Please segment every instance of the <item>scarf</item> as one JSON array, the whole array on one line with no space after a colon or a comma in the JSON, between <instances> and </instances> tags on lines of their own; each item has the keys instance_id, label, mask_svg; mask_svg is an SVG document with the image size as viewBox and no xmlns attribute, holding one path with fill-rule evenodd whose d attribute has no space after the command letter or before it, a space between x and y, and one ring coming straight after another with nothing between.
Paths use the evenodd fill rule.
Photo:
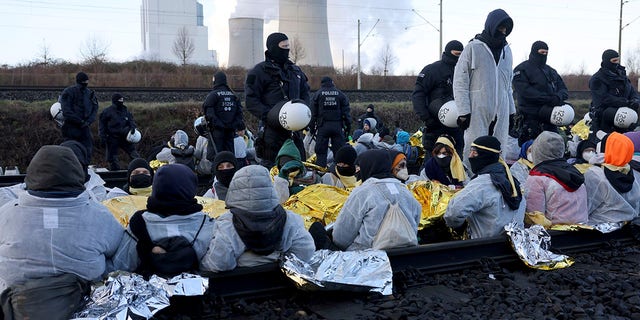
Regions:
<instances>
[{"instance_id":1,"label":"scarf","mask_svg":"<svg viewBox=\"0 0 640 320\"><path fill-rule=\"evenodd\" d=\"M635 180L633 171L629 165L627 165L620 167L604 163L602 165L605 176L609 182L614 188L618 193L625 193L629 192L632 188Z\"/></svg>"},{"instance_id":2,"label":"scarf","mask_svg":"<svg viewBox=\"0 0 640 320\"><path fill-rule=\"evenodd\" d=\"M522 198L519 182L515 179L513 179L503 163L493 163L481 169L473 179L482 174L490 174L490 177L493 184L501 193L504 200L512 211L518 209Z\"/></svg>"},{"instance_id":3,"label":"scarf","mask_svg":"<svg viewBox=\"0 0 640 320\"><path fill-rule=\"evenodd\" d=\"M287 214L285 210L281 205L277 205L272 211L266 212L250 212L237 208L231 208L230 210L233 216L233 224L236 231L247 248L247 249L259 255L268 255L274 252L279 246L281 242Z\"/></svg>"},{"instance_id":4,"label":"scarf","mask_svg":"<svg viewBox=\"0 0 640 320\"><path fill-rule=\"evenodd\" d=\"M584 182L584 176L572 165L561 159L554 159L541 162L532 169L529 174L531 176L546 176L556 181L566 190L570 192L575 192Z\"/></svg>"}]
</instances>

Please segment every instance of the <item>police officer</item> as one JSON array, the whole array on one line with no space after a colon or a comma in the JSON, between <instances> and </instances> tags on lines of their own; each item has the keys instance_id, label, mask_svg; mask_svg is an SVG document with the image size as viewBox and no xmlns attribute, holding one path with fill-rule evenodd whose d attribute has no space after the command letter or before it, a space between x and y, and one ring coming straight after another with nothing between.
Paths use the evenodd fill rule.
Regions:
<instances>
[{"instance_id":1,"label":"police officer","mask_svg":"<svg viewBox=\"0 0 640 320\"><path fill-rule=\"evenodd\" d=\"M101 112L99 118L99 131L100 141L106 148L106 159L110 166L110 170L120 170L118 155L119 148L123 149L129 156L132 160L141 156L135 149L135 144L131 143L126 139L128 134L135 132L136 125L132 115L124 104L124 98L119 92L112 95L112 104Z\"/></svg>"},{"instance_id":2,"label":"police officer","mask_svg":"<svg viewBox=\"0 0 640 320\"><path fill-rule=\"evenodd\" d=\"M309 88L306 76L301 69L288 59L290 47L288 37L282 33L273 33L268 36L266 43L265 61L259 63L248 73L245 84L246 104L247 110L259 119L264 127L264 131L260 132L257 143L261 140L261 145L255 144L258 155L263 161L262 165L269 167L273 166L277 154L286 139L292 137L302 156L302 160L306 160L302 139L299 132L291 132L279 126L277 121L267 121L267 116L272 108L279 102L297 99L302 99L308 106L310 101Z\"/></svg>"},{"instance_id":3,"label":"police officer","mask_svg":"<svg viewBox=\"0 0 640 320\"><path fill-rule=\"evenodd\" d=\"M90 160L93 149L93 138L91 133L90 126L96 119L98 108L98 102L96 97L94 91L88 88L89 78L87 74L83 72L79 72L76 76L76 85L68 87L63 91L60 100L62 111L64 118L64 123L61 128L63 137L67 140L75 140L84 145L87 151Z\"/></svg>"},{"instance_id":4,"label":"police officer","mask_svg":"<svg viewBox=\"0 0 640 320\"><path fill-rule=\"evenodd\" d=\"M351 121L349 101L345 94L335 87L334 83L330 77L323 77L321 81L321 88L315 93L312 103L312 118L310 126L311 132L315 132L316 138L315 152L317 156L316 165L326 167L329 140L331 140L331 149L335 155L337 151L345 144L345 135L348 135L351 129Z\"/></svg>"},{"instance_id":5,"label":"police officer","mask_svg":"<svg viewBox=\"0 0 640 320\"><path fill-rule=\"evenodd\" d=\"M444 103L453 99L453 95L452 82L455 66L463 49L463 44L455 39L446 44L441 60L435 62L424 67L417 78L414 90L412 94L412 99L414 111L425 124L425 128L422 141L424 149L430 151L425 153L425 160L431 157L431 152L438 137L443 134L447 134L453 137L456 142L455 148L459 154L462 154L463 144L463 135L462 130L455 128L450 128L443 125L438 118L437 111Z\"/></svg>"},{"instance_id":6,"label":"police officer","mask_svg":"<svg viewBox=\"0 0 640 320\"><path fill-rule=\"evenodd\" d=\"M206 98L203 104L203 111L207 121L213 142L218 152L227 151L234 153L234 142L235 132L239 130L243 130L245 127L243 119L241 102L227 84L227 78L224 72L219 71L214 75L213 82L213 89ZM208 152L208 158L213 159L215 152Z\"/></svg>"},{"instance_id":7,"label":"police officer","mask_svg":"<svg viewBox=\"0 0 640 320\"><path fill-rule=\"evenodd\" d=\"M513 84L516 92L518 105L518 112L522 118L519 130L518 142L520 146L525 142L536 138L543 131L559 132L556 126L550 122L551 110L557 106L563 105L564 101L568 99L568 91L562 79L554 69L546 64L548 49L548 45L542 41L536 41L532 45L528 60L521 63L514 70Z\"/></svg>"},{"instance_id":8,"label":"police officer","mask_svg":"<svg viewBox=\"0 0 640 320\"><path fill-rule=\"evenodd\" d=\"M620 65L620 56L616 51L609 49L602 54L601 68L592 76L589 82L589 86L592 96L592 100L590 110L590 115L592 119L591 129L592 135L602 130L608 133L614 131L625 131L618 128L613 128L613 119L618 108L623 107L629 107L637 112L640 100L638 93L632 85L626 74L625 68ZM633 131L636 126L632 126L626 130Z\"/></svg>"}]
</instances>

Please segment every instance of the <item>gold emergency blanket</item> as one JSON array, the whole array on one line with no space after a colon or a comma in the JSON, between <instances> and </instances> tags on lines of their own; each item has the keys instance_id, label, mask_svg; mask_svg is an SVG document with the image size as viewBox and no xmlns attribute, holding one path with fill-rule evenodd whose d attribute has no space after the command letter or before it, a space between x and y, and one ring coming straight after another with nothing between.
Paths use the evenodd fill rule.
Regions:
<instances>
[{"instance_id":1,"label":"gold emergency blanket","mask_svg":"<svg viewBox=\"0 0 640 320\"><path fill-rule=\"evenodd\" d=\"M587 140L589 135L589 131L590 127L586 124L584 119L582 119L579 121L572 127L571 132L574 136L576 135L580 137L581 140Z\"/></svg>"},{"instance_id":2,"label":"gold emergency blanket","mask_svg":"<svg viewBox=\"0 0 640 320\"><path fill-rule=\"evenodd\" d=\"M422 205L421 219L418 228L420 230L428 226L435 224L435 222L441 219L446 211L448 203L456 191L447 186L435 181L417 181L407 184L415 199Z\"/></svg>"},{"instance_id":3,"label":"gold emergency blanket","mask_svg":"<svg viewBox=\"0 0 640 320\"><path fill-rule=\"evenodd\" d=\"M566 224L553 224L542 212L538 211L532 212L526 212L524 219L525 225L539 225L543 227L548 230L565 231L591 230L595 229L590 226L586 225L574 224L570 225Z\"/></svg>"},{"instance_id":4,"label":"gold emergency blanket","mask_svg":"<svg viewBox=\"0 0 640 320\"><path fill-rule=\"evenodd\" d=\"M326 225L335 221L349 194L348 191L332 186L321 184L315 184L306 187L301 191L296 194L291 196L283 205L284 208L292 211L302 216L304 220L307 230L312 223L318 221Z\"/></svg>"},{"instance_id":5,"label":"gold emergency blanket","mask_svg":"<svg viewBox=\"0 0 640 320\"><path fill-rule=\"evenodd\" d=\"M114 216L119 223L124 227L128 227L129 221L132 215L137 211L142 210L146 210L147 198L146 196L129 195L130 196L123 196L109 199L102 201L102 204L106 206ZM211 217L216 218L227 211L224 201L201 197L195 197L199 204L203 205L203 211Z\"/></svg>"}]
</instances>

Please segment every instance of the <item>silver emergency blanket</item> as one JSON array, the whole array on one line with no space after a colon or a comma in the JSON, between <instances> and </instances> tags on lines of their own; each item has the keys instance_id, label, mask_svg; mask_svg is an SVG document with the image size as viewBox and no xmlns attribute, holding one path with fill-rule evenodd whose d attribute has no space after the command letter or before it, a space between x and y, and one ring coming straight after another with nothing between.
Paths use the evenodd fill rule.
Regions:
<instances>
[{"instance_id":1,"label":"silver emergency blanket","mask_svg":"<svg viewBox=\"0 0 640 320\"><path fill-rule=\"evenodd\" d=\"M574 262L572 259L564 255L555 254L547 249L550 247L551 238L548 232L541 225L534 225L529 228L519 227L514 221L504 227L511 241L512 246L522 261L528 266L535 269L546 270L552 270L564 268L571 266Z\"/></svg>"},{"instance_id":2,"label":"silver emergency blanket","mask_svg":"<svg viewBox=\"0 0 640 320\"><path fill-rule=\"evenodd\" d=\"M133 315L147 319L151 318L154 314L170 305L169 297L176 295L192 296L204 294L208 287L208 279L196 275L184 273L168 280L153 275L148 282L139 275L119 271L110 274L104 285L94 286L91 293L87 304L82 311L76 313L72 319L111 320L124 320L131 319Z\"/></svg>"},{"instance_id":3,"label":"silver emergency blanket","mask_svg":"<svg viewBox=\"0 0 640 320\"><path fill-rule=\"evenodd\" d=\"M363 292L376 292L386 295L392 294L392 279L393 275L388 257L385 251L379 250L349 251L345 252L339 251L317 250L308 263L301 260L293 254L287 254L281 264L281 268L287 277L291 279L301 290L322 290L326 291L337 290Z\"/></svg>"},{"instance_id":4,"label":"silver emergency blanket","mask_svg":"<svg viewBox=\"0 0 640 320\"><path fill-rule=\"evenodd\" d=\"M593 228L601 232L602 233L608 233L621 229L628 222L609 222L607 223L603 223L591 225Z\"/></svg>"}]
</instances>

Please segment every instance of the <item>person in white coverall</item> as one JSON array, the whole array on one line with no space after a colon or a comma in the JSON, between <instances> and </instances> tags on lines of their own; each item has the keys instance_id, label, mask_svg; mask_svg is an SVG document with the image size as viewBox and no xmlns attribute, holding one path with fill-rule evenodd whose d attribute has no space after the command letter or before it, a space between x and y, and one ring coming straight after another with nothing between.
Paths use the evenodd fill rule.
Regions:
<instances>
[{"instance_id":1,"label":"person in white coverall","mask_svg":"<svg viewBox=\"0 0 640 320\"><path fill-rule=\"evenodd\" d=\"M503 9L496 9L488 14L483 32L479 34L465 46L455 68L453 82L453 88L454 98L459 111L458 126L464 131L464 162L468 166L468 155L473 141L480 136L493 135L500 141L501 145L507 145L509 122L509 116L516 113L512 90L512 54L505 38L511 33L513 26L513 21Z\"/></svg>"}]
</instances>

